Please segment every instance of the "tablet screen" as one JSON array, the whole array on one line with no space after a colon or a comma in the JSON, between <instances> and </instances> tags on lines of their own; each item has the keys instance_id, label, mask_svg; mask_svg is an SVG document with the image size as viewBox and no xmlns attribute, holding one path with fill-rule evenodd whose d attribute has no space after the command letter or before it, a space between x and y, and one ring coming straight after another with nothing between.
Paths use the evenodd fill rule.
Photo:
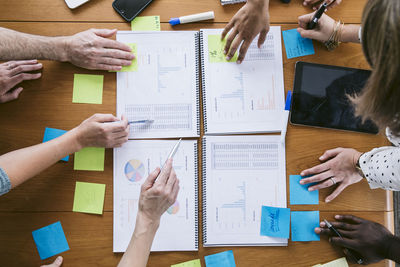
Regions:
<instances>
[{"instance_id":1,"label":"tablet screen","mask_svg":"<svg viewBox=\"0 0 400 267\"><path fill-rule=\"evenodd\" d=\"M291 123L296 124L313 126L346 130L370 133L378 133L378 129L374 123L370 121L362 122L360 118L354 116L354 109L347 95L355 95L361 91L370 75L370 71L366 70L356 69L302 62L296 63L296 69L291 110Z\"/></svg>"}]
</instances>

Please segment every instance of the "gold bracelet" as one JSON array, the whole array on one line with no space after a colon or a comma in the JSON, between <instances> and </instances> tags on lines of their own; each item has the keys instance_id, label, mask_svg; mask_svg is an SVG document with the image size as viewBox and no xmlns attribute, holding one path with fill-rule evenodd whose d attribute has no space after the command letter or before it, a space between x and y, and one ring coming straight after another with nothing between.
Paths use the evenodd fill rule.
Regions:
<instances>
[{"instance_id":1,"label":"gold bracelet","mask_svg":"<svg viewBox=\"0 0 400 267\"><path fill-rule=\"evenodd\" d=\"M324 44L330 52L331 51L332 51L338 47L340 43L339 39L340 40L344 26L344 25L345 24L340 21L338 21L335 26L333 31L330 37L329 38Z\"/></svg>"}]
</instances>

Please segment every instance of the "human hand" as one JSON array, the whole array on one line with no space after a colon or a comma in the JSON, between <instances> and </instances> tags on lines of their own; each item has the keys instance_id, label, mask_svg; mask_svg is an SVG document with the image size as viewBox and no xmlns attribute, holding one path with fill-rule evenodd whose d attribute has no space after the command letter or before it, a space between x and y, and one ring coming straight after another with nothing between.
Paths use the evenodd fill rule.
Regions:
<instances>
[{"instance_id":1,"label":"human hand","mask_svg":"<svg viewBox=\"0 0 400 267\"><path fill-rule=\"evenodd\" d=\"M172 159L169 159L166 163L162 171L158 168L151 173L143 184L141 188L141 192L139 202L139 212L141 216L145 218L149 221L158 223L162 214L173 204L175 203L179 189L179 181L174 170L172 166Z\"/></svg>"},{"instance_id":2,"label":"human hand","mask_svg":"<svg viewBox=\"0 0 400 267\"><path fill-rule=\"evenodd\" d=\"M329 187L338 184L336 188L324 201L329 202L335 198L347 187L362 180L362 178L355 167L358 160L362 153L353 149L345 148L336 148L331 150L327 150L319 159L323 163L305 170L300 173L301 176L311 176L301 180L300 184L318 183L317 184L309 187L308 190L311 191Z\"/></svg>"},{"instance_id":3,"label":"human hand","mask_svg":"<svg viewBox=\"0 0 400 267\"><path fill-rule=\"evenodd\" d=\"M245 57L247 51L255 37L259 34L258 43L258 47L261 47L265 40L269 29L269 14L268 10L269 0L249 0L234 16L224 29L220 38L224 39L228 32L232 30L229 35L223 53L227 55L227 60L231 59L241 44L237 63L241 63Z\"/></svg>"},{"instance_id":4,"label":"human hand","mask_svg":"<svg viewBox=\"0 0 400 267\"><path fill-rule=\"evenodd\" d=\"M322 0L304 0L303 5L306 6L310 6L314 9L312 10L317 10L319 7L324 1ZM341 0L326 0L329 6L328 5L328 10L338 5L343 1Z\"/></svg>"},{"instance_id":5,"label":"human hand","mask_svg":"<svg viewBox=\"0 0 400 267\"><path fill-rule=\"evenodd\" d=\"M334 30L335 24L335 20L334 20L325 14L323 14L319 20L317 25L314 29L310 30L307 30L307 24L311 21L313 17L315 12L309 14L303 15L298 18L299 28L297 29L300 34L303 38L308 38L317 40L323 42L327 41L330 37L332 33Z\"/></svg>"},{"instance_id":6,"label":"human hand","mask_svg":"<svg viewBox=\"0 0 400 267\"><path fill-rule=\"evenodd\" d=\"M363 264L368 264L377 262L383 259L388 258L389 248L393 238L393 236L383 225L356 217L351 215L336 215L335 218L337 221L331 223L342 236L343 238L338 237L333 235L324 222L320 222L320 227L314 229L317 234L322 234L330 237L328 241L335 245L340 246L354 251L360 256L363 261ZM346 253L349 260L353 261L355 260Z\"/></svg>"},{"instance_id":7,"label":"human hand","mask_svg":"<svg viewBox=\"0 0 400 267\"><path fill-rule=\"evenodd\" d=\"M62 256L58 256L53 263L52 263L48 265L41 265L41 267L59 267L61 266L63 261L63 257Z\"/></svg>"},{"instance_id":8,"label":"human hand","mask_svg":"<svg viewBox=\"0 0 400 267\"><path fill-rule=\"evenodd\" d=\"M13 88L18 84L26 80L32 80L37 79L41 77L41 73L27 73L29 72L38 70L42 68L42 64L37 62L37 60L21 61L11 61L1 64L0 65L0 103L5 103L17 99L19 95L23 89L23 87Z\"/></svg>"},{"instance_id":9,"label":"human hand","mask_svg":"<svg viewBox=\"0 0 400 267\"><path fill-rule=\"evenodd\" d=\"M107 39L115 34L117 30L99 29L92 29L78 33L72 36L66 37L66 60L77 66L89 69L93 69L117 71L121 70L122 66L127 66L131 64L134 57L129 46L115 40Z\"/></svg>"},{"instance_id":10,"label":"human hand","mask_svg":"<svg viewBox=\"0 0 400 267\"><path fill-rule=\"evenodd\" d=\"M128 140L129 128L128 121L123 115L120 121L117 117L110 114L95 114L81 123L79 126L72 130L76 133L76 139L79 145L79 148L90 147L104 147L108 148L115 147L120 147Z\"/></svg>"}]
</instances>

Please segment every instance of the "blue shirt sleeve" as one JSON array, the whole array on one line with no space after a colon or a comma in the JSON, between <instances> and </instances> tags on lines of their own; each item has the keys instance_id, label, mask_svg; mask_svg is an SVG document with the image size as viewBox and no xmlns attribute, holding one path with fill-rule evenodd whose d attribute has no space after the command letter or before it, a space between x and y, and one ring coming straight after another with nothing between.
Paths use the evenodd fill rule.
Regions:
<instances>
[{"instance_id":1,"label":"blue shirt sleeve","mask_svg":"<svg viewBox=\"0 0 400 267\"><path fill-rule=\"evenodd\" d=\"M0 196L5 194L9 192L11 188L11 183L8 176L2 168L0 168Z\"/></svg>"}]
</instances>

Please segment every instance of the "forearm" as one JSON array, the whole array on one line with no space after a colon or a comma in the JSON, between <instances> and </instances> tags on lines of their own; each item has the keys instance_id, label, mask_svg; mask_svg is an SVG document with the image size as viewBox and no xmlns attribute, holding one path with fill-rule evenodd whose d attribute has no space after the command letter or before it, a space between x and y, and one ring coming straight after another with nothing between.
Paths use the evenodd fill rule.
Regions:
<instances>
[{"instance_id":1,"label":"forearm","mask_svg":"<svg viewBox=\"0 0 400 267\"><path fill-rule=\"evenodd\" d=\"M147 220L138 212L135 229L128 247L121 260L118 267L146 267L147 263L150 252L151 246L155 235L159 225L159 221L155 222Z\"/></svg>"},{"instance_id":2,"label":"forearm","mask_svg":"<svg viewBox=\"0 0 400 267\"><path fill-rule=\"evenodd\" d=\"M359 37L359 33L360 25L356 25L350 24L349 25L345 25L342 31L340 42L347 42L360 43Z\"/></svg>"},{"instance_id":3,"label":"forearm","mask_svg":"<svg viewBox=\"0 0 400 267\"><path fill-rule=\"evenodd\" d=\"M386 258L395 261L396 263L400 263L400 238L396 236L393 236L389 242L391 243L389 244Z\"/></svg>"},{"instance_id":4,"label":"forearm","mask_svg":"<svg viewBox=\"0 0 400 267\"><path fill-rule=\"evenodd\" d=\"M41 59L50 60L67 61L66 46L65 41L67 37L47 37L22 33L4 28L0 28L0 60L6 61L7 60L32 59Z\"/></svg>"},{"instance_id":5,"label":"forearm","mask_svg":"<svg viewBox=\"0 0 400 267\"><path fill-rule=\"evenodd\" d=\"M80 150L81 147L76 138L76 129L73 129L60 137L47 142L10 152L0 156L0 166L7 174L10 180L12 188L13 188L19 185L38 174L66 156ZM21 166L25 166L22 169Z\"/></svg>"}]
</instances>

